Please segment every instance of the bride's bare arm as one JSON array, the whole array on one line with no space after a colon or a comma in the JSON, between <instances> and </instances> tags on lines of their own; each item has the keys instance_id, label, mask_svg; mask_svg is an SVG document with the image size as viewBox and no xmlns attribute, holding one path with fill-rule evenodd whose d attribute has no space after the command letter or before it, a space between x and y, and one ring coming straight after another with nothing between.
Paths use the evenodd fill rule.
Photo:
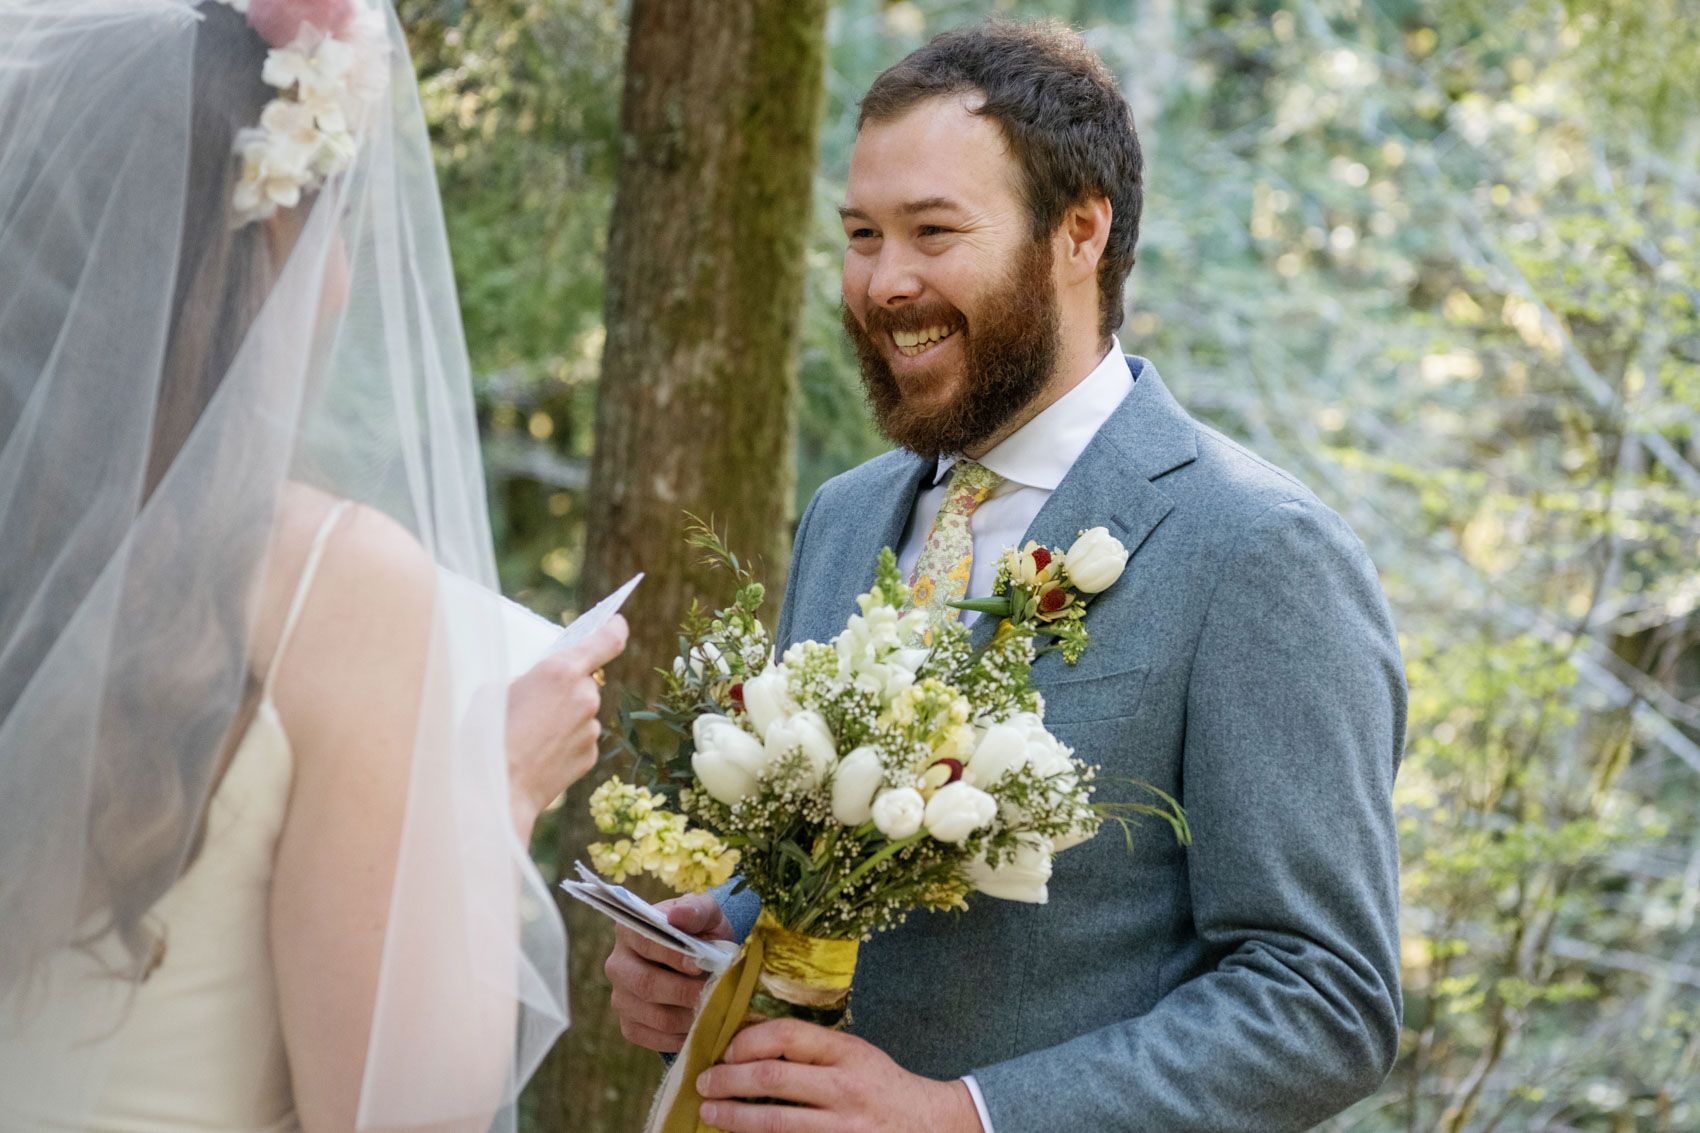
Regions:
<instances>
[{"instance_id":1,"label":"bride's bare arm","mask_svg":"<svg viewBox=\"0 0 1700 1133\"><path fill-rule=\"evenodd\" d=\"M271 937L281 1016L297 1111L305 1131L354 1129L411 771L436 590L436 567L409 534L369 510L355 509L332 536L291 645L279 662L276 698L296 759L289 809L277 850L271 905Z\"/></svg>"},{"instance_id":2,"label":"bride's bare arm","mask_svg":"<svg viewBox=\"0 0 1700 1133\"><path fill-rule=\"evenodd\" d=\"M355 1128L382 964L401 965L387 992L426 1032L406 1036L452 1070L453 1081L429 1083L462 1099L470 1130L484 1128L508 1081L515 1008L511 994L433 978L439 971L464 972L469 935L489 947L491 964L517 965L517 945L502 951L500 915L468 926L467 894L447 876L458 861L455 829L403 831L403 823L436 822L445 808L420 803L420 793L440 799L454 784L432 780L426 789L413 781L420 718L434 716L420 692L443 680L429 665L438 596L438 569L409 533L375 512L356 508L333 534L277 678L276 699L297 760L290 804L276 857L271 933L283 1028L298 1113L306 1133ZM523 840L541 807L595 763L599 693L588 674L623 649L626 627L619 621L572 655L552 657L512 683L506 739L512 827ZM439 875L413 879L400 932L412 935L385 961L384 942L395 900L397 852L405 834L411 847L407 868L431 872L414 851L423 846L448 855ZM480 857L471 882L487 897L518 881L499 854ZM416 811L407 818L411 790ZM385 1013L393 1029L396 1008Z\"/></svg>"}]
</instances>

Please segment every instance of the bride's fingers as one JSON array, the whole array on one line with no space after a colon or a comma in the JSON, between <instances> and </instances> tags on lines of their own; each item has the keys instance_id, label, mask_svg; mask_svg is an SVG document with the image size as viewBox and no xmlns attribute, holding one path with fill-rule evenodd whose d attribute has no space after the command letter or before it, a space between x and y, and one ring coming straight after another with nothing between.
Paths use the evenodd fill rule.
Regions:
<instances>
[{"instance_id":1,"label":"bride's fingers","mask_svg":"<svg viewBox=\"0 0 1700 1133\"><path fill-rule=\"evenodd\" d=\"M629 636L629 628L623 616L615 615L610 622L568 653L565 659L567 664L575 673L587 675L596 672L619 656L625 649Z\"/></svg>"}]
</instances>

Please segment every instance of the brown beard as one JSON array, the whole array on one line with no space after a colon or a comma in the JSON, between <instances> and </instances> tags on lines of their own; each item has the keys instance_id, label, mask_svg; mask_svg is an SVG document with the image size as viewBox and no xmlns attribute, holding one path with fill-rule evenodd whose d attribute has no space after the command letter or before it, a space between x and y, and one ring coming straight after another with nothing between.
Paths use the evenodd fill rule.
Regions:
<instances>
[{"instance_id":1,"label":"brown beard","mask_svg":"<svg viewBox=\"0 0 1700 1133\"><path fill-rule=\"evenodd\" d=\"M866 397L878 427L892 442L926 457L966 452L995 436L1035 400L1049 382L1060 350L1060 322L1048 240L1039 240L1017 252L1009 272L981 304L972 322L949 303L932 302L893 309L878 305L869 308L865 328L846 304L841 311L843 326L859 358ZM894 331L916 331L933 326L949 327L964 338L965 380L956 398L941 408L923 408L907 401L878 341Z\"/></svg>"}]
</instances>

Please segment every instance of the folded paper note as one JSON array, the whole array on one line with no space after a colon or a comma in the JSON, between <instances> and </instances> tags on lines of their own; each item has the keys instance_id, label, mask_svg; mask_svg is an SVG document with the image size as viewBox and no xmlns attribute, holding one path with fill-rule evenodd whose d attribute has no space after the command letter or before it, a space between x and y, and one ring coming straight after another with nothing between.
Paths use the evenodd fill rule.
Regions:
<instances>
[{"instance_id":1,"label":"folded paper note","mask_svg":"<svg viewBox=\"0 0 1700 1133\"><path fill-rule=\"evenodd\" d=\"M564 880L560 886L572 896L654 943L686 955L706 971L716 973L725 969L738 952L738 946L730 941L701 939L682 932L670 924L665 913L623 887L607 882L579 861L575 865L580 881Z\"/></svg>"}]
</instances>

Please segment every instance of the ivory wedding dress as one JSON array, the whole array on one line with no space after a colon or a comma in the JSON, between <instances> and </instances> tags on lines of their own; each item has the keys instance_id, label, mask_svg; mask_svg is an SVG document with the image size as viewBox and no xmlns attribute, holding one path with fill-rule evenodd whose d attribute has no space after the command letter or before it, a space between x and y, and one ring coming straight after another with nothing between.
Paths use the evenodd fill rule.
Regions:
<instances>
[{"instance_id":1,"label":"ivory wedding dress","mask_svg":"<svg viewBox=\"0 0 1700 1133\"><path fill-rule=\"evenodd\" d=\"M269 942L269 903L276 848L286 814L293 773L292 749L272 699L272 680L298 620L330 534L348 505L340 502L327 516L316 536L293 597L256 712L208 806L205 839L196 860L154 908L150 919L165 945L160 964L134 990L124 1012L113 1060L106 1082L88 1084L96 1093L91 1112L70 1117L49 1112L5 1116L5 1129L105 1133L283 1133L297 1129ZM91 994L106 994L94 955L67 955L53 974L56 993L81 986Z\"/></svg>"}]
</instances>

